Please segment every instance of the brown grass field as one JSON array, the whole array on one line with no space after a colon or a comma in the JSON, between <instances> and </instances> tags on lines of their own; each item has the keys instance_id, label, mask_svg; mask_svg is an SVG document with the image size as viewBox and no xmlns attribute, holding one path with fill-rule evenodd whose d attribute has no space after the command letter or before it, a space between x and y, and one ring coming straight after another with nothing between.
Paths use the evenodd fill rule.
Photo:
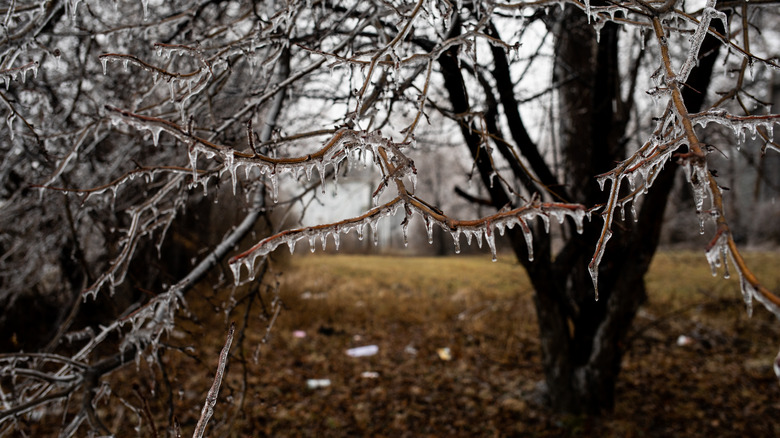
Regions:
<instances>
[{"instance_id":1,"label":"brown grass field","mask_svg":"<svg viewBox=\"0 0 780 438\"><path fill-rule=\"evenodd\" d=\"M233 292L237 304L229 315L218 305L228 292L201 291L205 301L190 297L190 314L182 314L182 327L167 342L175 348L160 356L166 370L142 360L139 367L131 363L110 379L115 392L98 408L107 425L127 432L126 436L152 436L151 425L130 408L148 404L159 436L166 436L172 418L179 420L185 437L193 429L212 379L229 320L237 321L237 335L208 436L433 436L603 436L626 437L708 436L780 437L780 384L771 367L780 346L780 322L758 305L749 319L735 279L712 278L702 253L668 252L657 255L647 279L650 300L635 321L617 389L616 411L600 419L553 415L538 403L538 383L543 379L531 289L523 270L509 254L492 263L485 255L436 258L336 255L304 255L291 258L266 278L278 284L278 295L284 306L263 344L269 320L262 316L276 292L264 292L248 312L240 291ZM750 253L746 259L771 290L780 290L779 253ZM364 345L378 345L378 354L368 357L349 357L345 350ZM307 379L330 379L328 387L308 389ZM688 345L677 345L679 336L688 336ZM449 348L450 358L443 355L442 348Z\"/></svg>"}]
</instances>

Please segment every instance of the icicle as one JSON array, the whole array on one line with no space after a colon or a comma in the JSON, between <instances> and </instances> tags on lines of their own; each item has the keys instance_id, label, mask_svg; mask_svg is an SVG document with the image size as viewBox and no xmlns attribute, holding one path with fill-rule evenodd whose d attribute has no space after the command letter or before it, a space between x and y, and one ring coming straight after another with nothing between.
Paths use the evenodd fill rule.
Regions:
<instances>
[{"instance_id":1,"label":"icicle","mask_svg":"<svg viewBox=\"0 0 780 438\"><path fill-rule=\"evenodd\" d=\"M433 243L433 221L430 217L426 215L424 218L425 226L428 238L428 243L431 244Z\"/></svg>"},{"instance_id":2,"label":"icicle","mask_svg":"<svg viewBox=\"0 0 780 438\"><path fill-rule=\"evenodd\" d=\"M745 276L740 274L740 283L743 299L746 305L746 310L748 317L752 317L753 309L753 304L752 300L755 290L752 285L750 285L744 277Z\"/></svg>"},{"instance_id":3,"label":"icicle","mask_svg":"<svg viewBox=\"0 0 780 438\"><path fill-rule=\"evenodd\" d=\"M304 168L307 181L311 181L312 172L315 165L313 164L306 164Z\"/></svg>"},{"instance_id":4,"label":"icicle","mask_svg":"<svg viewBox=\"0 0 780 438\"><path fill-rule=\"evenodd\" d=\"M526 222L520 218L519 222L527 245L528 258L529 262L534 262L534 257L532 237L532 233Z\"/></svg>"},{"instance_id":5,"label":"icicle","mask_svg":"<svg viewBox=\"0 0 780 438\"><path fill-rule=\"evenodd\" d=\"M600 33L606 22L602 20L598 19L598 20L594 22L593 26L596 32L596 38L597 44L600 43Z\"/></svg>"},{"instance_id":6,"label":"icicle","mask_svg":"<svg viewBox=\"0 0 780 438\"><path fill-rule=\"evenodd\" d=\"M537 215L537 217L540 217L543 222L545 230L545 233L548 234L550 233L550 222L549 218L545 213Z\"/></svg>"},{"instance_id":7,"label":"icicle","mask_svg":"<svg viewBox=\"0 0 780 438\"><path fill-rule=\"evenodd\" d=\"M563 210L555 209L550 209L546 211L553 216L554 216L558 223L562 225L565 220L565 213Z\"/></svg>"},{"instance_id":8,"label":"icicle","mask_svg":"<svg viewBox=\"0 0 780 438\"><path fill-rule=\"evenodd\" d=\"M271 180L272 190L272 199L274 203L278 203L278 197L279 187L278 176L276 172L276 169L274 169L269 176L270 180Z\"/></svg>"},{"instance_id":9,"label":"icicle","mask_svg":"<svg viewBox=\"0 0 780 438\"><path fill-rule=\"evenodd\" d=\"M460 229L450 230L451 235L453 239L455 249L455 253L458 254L460 253Z\"/></svg>"},{"instance_id":10,"label":"icicle","mask_svg":"<svg viewBox=\"0 0 780 438\"><path fill-rule=\"evenodd\" d=\"M237 287L238 286L240 281L240 275L241 267L242 263L238 262L234 263L230 263L230 268L233 274L234 279L234 283Z\"/></svg>"},{"instance_id":11,"label":"icicle","mask_svg":"<svg viewBox=\"0 0 780 438\"><path fill-rule=\"evenodd\" d=\"M292 238L287 240L287 245L288 243L290 253L291 255L294 254L294 250L296 242L296 241L297 240Z\"/></svg>"},{"instance_id":12,"label":"icicle","mask_svg":"<svg viewBox=\"0 0 780 438\"><path fill-rule=\"evenodd\" d=\"M254 269L254 263L256 256L257 255L254 255L250 258L246 259L243 263L245 265L248 272L248 279L249 281L253 281L256 275Z\"/></svg>"},{"instance_id":13,"label":"icicle","mask_svg":"<svg viewBox=\"0 0 780 438\"><path fill-rule=\"evenodd\" d=\"M324 182L325 174L325 164L322 160L318 160L316 164L320 176L321 188L321 193L325 195L325 180Z\"/></svg>"},{"instance_id":14,"label":"icicle","mask_svg":"<svg viewBox=\"0 0 780 438\"><path fill-rule=\"evenodd\" d=\"M190 167L192 168L193 174L193 182L196 182L198 178L197 166L197 162L198 154L196 145L191 145L188 150L188 154L190 163Z\"/></svg>"},{"instance_id":15,"label":"icicle","mask_svg":"<svg viewBox=\"0 0 780 438\"><path fill-rule=\"evenodd\" d=\"M12 112L7 118L6 120L9 131L9 135L11 140L13 141L15 135L14 131L13 126L16 116L16 114Z\"/></svg>"},{"instance_id":16,"label":"icicle","mask_svg":"<svg viewBox=\"0 0 780 438\"><path fill-rule=\"evenodd\" d=\"M724 279L729 279L730 275L728 265L728 258L730 254L730 250L729 250L727 242L720 246L720 255L724 269L724 276L723 274Z\"/></svg>"},{"instance_id":17,"label":"icicle","mask_svg":"<svg viewBox=\"0 0 780 438\"><path fill-rule=\"evenodd\" d=\"M224 154L223 158L224 160L224 165L229 173L230 173L232 186L233 195L235 196L236 194L237 179L236 172L237 166L235 163L235 158L231 150L227 150Z\"/></svg>"},{"instance_id":18,"label":"icicle","mask_svg":"<svg viewBox=\"0 0 780 438\"><path fill-rule=\"evenodd\" d=\"M199 179L201 186L202 184L204 198L208 197L208 176L207 178L200 180ZM219 197L214 197L215 201L215 203L218 202Z\"/></svg>"},{"instance_id":19,"label":"icicle","mask_svg":"<svg viewBox=\"0 0 780 438\"><path fill-rule=\"evenodd\" d=\"M154 146L156 147L158 146L160 134L162 130L162 128L155 126L151 127L149 127L149 131L151 132Z\"/></svg>"},{"instance_id":20,"label":"icicle","mask_svg":"<svg viewBox=\"0 0 780 438\"><path fill-rule=\"evenodd\" d=\"M316 248L316 236L317 235L313 234L309 236L309 244L311 253L314 253Z\"/></svg>"},{"instance_id":21,"label":"icicle","mask_svg":"<svg viewBox=\"0 0 780 438\"><path fill-rule=\"evenodd\" d=\"M604 191L605 182L608 180L612 181L613 185L614 183L614 177L610 174L611 175L601 176L596 179L598 183L601 191Z\"/></svg>"},{"instance_id":22,"label":"icicle","mask_svg":"<svg viewBox=\"0 0 780 438\"><path fill-rule=\"evenodd\" d=\"M583 234L584 228L584 220L587 214L589 219L589 214L584 210L577 210L572 216L576 226L576 232L579 234Z\"/></svg>"},{"instance_id":23,"label":"icicle","mask_svg":"<svg viewBox=\"0 0 780 438\"><path fill-rule=\"evenodd\" d=\"M608 228L604 233L603 242L591 261L588 267L589 272L591 276L594 288L595 299L597 302L599 298L598 285L598 272L599 266L603 257L604 251L606 244L611 237L612 233Z\"/></svg>"},{"instance_id":24,"label":"icicle","mask_svg":"<svg viewBox=\"0 0 780 438\"><path fill-rule=\"evenodd\" d=\"M374 246L378 246L378 235L377 231L378 225L378 220L373 220L369 222L369 223L371 230L373 241Z\"/></svg>"},{"instance_id":25,"label":"icicle","mask_svg":"<svg viewBox=\"0 0 780 438\"><path fill-rule=\"evenodd\" d=\"M492 257L493 262L497 261L495 238L494 233L492 229L492 224L488 221L485 225L485 239L491 251Z\"/></svg>"},{"instance_id":26,"label":"icicle","mask_svg":"<svg viewBox=\"0 0 780 438\"><path fill-rule=\"evenodd\" d=\"M719 244L718 243L704 253L706 257L711 270L712 277L717 276L717 268L721 266L720 251Z\"/></svg>"}]
</instances>

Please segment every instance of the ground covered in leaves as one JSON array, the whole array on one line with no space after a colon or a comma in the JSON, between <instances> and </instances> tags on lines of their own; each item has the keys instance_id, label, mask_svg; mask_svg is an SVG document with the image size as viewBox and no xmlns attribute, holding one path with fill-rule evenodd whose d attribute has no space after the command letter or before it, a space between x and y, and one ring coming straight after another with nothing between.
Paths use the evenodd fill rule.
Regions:
<instances>
[{"instance_id":1,"label":"ground covered in leaves","mask_svg":"<svg viewBox=\"0 0 780 438\"><path fill-rule=\"evenodd\" d=\"M491 264L489 257L412 258L408 257L305 255L287 260L281 274L269 273L259 294L250 299L247 291L234 291L230 313L225 311L225 291L203 292L206 301L191 297L190 314L182 315L181 326L167 342L173 348L138 366L131 364L108 379L114 392L97 409L107 426L125 436L166 436L174 421L178 421L185 436L193 429L212 379L229 320L236 321L238 330L208 436L609 436L630 437L703 436L780 436L780 384L771 367L780 345L780 322L758 306L749 319L735 280L713 278L701 253L663 253L657 256L647 280L651 300L641 311L629 335L630 343L617 387L617 405L614 413L598 418L553 415L544 408L540 383L543 379L531 290L522 268L508 255ZM758 252L747 259L771 290L780 290L779 255ZM275 315L273 299L276 293L283 306L269 333L266 328ZM360 346L377 353L355 358L346 352Z\"/></svg>"}]
</instances>

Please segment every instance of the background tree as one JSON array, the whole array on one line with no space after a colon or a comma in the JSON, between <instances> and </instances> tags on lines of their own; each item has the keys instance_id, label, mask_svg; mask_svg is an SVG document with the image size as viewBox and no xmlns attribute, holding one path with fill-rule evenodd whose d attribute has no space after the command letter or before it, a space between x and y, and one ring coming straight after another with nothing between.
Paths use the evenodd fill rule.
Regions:
<instances>
[{"instance_id":1,"label":"background tree","mask_svg":"<svg viewBox=\"0 0 780 438\"><path fill-rule=\"evenodd\" d=\"M0 142L4 154L0 177L3 207L0 265L6 349L33 351L0 355L10 395L0 419L6 432L43 409L64 411L63 436L74 436L84 427L108 433L92 402L106 394L98 379L132 358L162 365L165 335L173 331L193 284L213 272L212 281L224 286L219 264L228 253L239 300L264 300L259 280L268 268L267 255L280 245L339 246L340 236L354 230L359 238L376 231L381 218L403 213L403 234L415 216L421 218L430 240L436 226L452 236L457 253L463 236L496 252L496 234L506 234L534 284L550 402L556 410L599 412L612 407L625 333L645 297L643 277L658 242L664 209L677 165L684 169L700 221L715 224L707 256L714 270L731 259L749 309L754 299L780 317L780 299L758 283L741 258L727 222L721 190L706 154L731 146L704 144L699 129L713 123L731 129L739 143L747 133L764 139L764 149L777 149L771 130L777 119L748 85L751 70L759 83L778 64L756 36L777 5L772 1L709 3L692 7L674 2L438 2L412 2L301 2L249 4L227 1L183 1L166 3L16 2L0 10L4 19L0 58L9 135ZM481 183L495 212L480 218L454 218L416 193L415 151L425 148L426 123L456 127L466 147L468 167ZM274 233L294 204L305 209L327 178L344 178L354 165L370 165L379 172L373 207L353 219ZM538 95L554 115L533 119L555 129L528 130L523 107L539 100L518 100L519 82L548 65L550 81L537 81ZM720 98L712 101L709 84L720 53L739 60L735 76ZM56 324L37 333L22 331L28 323L16 309L31 302L45 303ZM246 324L230 332L198 430L203 433L234 335L242 339ZM554 220L562 224L562 249L555 251L548 225ZM280 308L277 300L257 310L272 323ZM552 63L543 63L546 38L552 43ZM628 207L635 221L613 220ZM461 188L458 193L474 201L481 197ZM261 235L255 245L242 241L253 233ZM528 35L542 28L542 41ZM81 399L77 407L62 400Z\"/></svg>"}]
</instances>

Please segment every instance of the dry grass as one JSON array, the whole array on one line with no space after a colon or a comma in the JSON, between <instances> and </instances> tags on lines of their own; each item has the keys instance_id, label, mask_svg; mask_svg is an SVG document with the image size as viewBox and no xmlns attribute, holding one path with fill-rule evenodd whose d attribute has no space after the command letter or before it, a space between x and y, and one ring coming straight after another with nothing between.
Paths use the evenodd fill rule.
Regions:
<instances>
[{"instance_id":1,"label":"dry grass","mask_svg":"<svg viewBox=\"0 0 780 438\"><path fill-rule=\"evenodd\" d=\"M618 404L614 413L603 419L555 416L534 402L535 389L542 376L531 287L523 270L507 255L495 263L483 256L439 258L305 255L288 259L283 274L276 277L285 308L274 326L268 344L261 344L267 323L257 301L244 321L245 303L239 305L227 319L220 305L230 291L203 291L203 297L191 297L190 316L182 316L182 330L168 342L181 350L164 354L168 384L157 366L130 366L113 378L114 394L139 407L141 400L127 388L136 383L152 408L161 437L172 413L182 424L185 433L193 428L211 381L229 318L238 322L239 330L209 436L761 436L780 436L780 386L770 367L780 341L780 328L776 319L760 308L748 319L735 281L713 278L702 254L678 252L657 255L647 280L651 302L641 310L630 336L632 342L617 389ZM749 263L772 289L779 290L778 253L748 254ZM109 425L137 424L137 415L121 406L105 418ZM378 345L378 355L352 359L344 350L361 345ZM307 379L330 379L331 386L313 390L306 387ZM442 360L436 349L449 347L453 360ZM681 348L676 342L679 335L689 336L691 344ZM139 435L148 436L149 426L144 424ZM363 372L376 372L377 378L362 377ZM305 332L305 338L295 337L295 331ZM265 306L272 294L264 293Z\"/></svg>"}]
</instances>

